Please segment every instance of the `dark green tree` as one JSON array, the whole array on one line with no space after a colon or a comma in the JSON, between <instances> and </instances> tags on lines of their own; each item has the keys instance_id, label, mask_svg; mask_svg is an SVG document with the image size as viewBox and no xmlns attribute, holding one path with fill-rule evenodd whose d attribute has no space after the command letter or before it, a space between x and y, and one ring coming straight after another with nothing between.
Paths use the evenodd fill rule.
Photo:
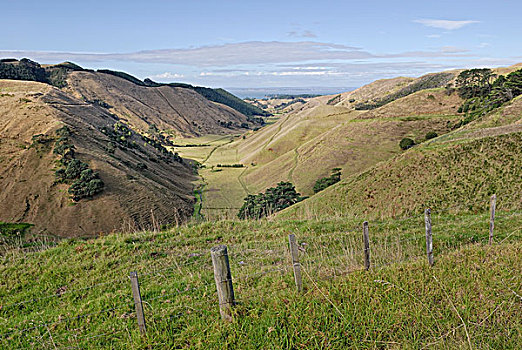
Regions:
<instances>
[{"instance_id":1,"label":"dark green tree","mask_svg":"<svg viewBox=\"0 0 522 350\"><path fill-rule=\"evenodd\" d=\"M399 145L402 150L406 150L414 146L415 144L415 143L412 139L408 138L404 138L400 141Z\"/></svg>"},{"instance_id":2,"label":"dark green tree","mask_svg":"<svg viewBox=\"0 0 522 350\"><path fill-rule=\"evenodd\" d=\"M276 187L269 188L264 193L260 193L256 195L249 195L244 199L244 203L237 216L241 219L259 219L284 209L302 200L304 198L295 190L295 186L289 182L279 182Z\"/></svg>"}]
</instances>

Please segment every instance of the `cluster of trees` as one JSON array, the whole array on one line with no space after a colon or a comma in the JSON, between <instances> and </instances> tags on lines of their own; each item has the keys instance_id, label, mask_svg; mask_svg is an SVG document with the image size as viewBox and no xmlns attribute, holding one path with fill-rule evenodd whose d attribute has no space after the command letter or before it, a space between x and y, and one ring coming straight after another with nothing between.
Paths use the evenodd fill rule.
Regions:
<instances>
[{"instance_id":1,"label":"cluster of trees","mask_svg":"<svg viewBox=\"0 0 522 350\"><path fill-rule=\"evenodd\" d=\"M220 167L240 168L244 167L244 165L239 163L235 164L217 164L218 169Z\"/></svg>"},{"instance_id":2,"label":"cluster of trees","mask_svg":"<svg viewBox=\"0 0 522 350\"><path fill-rule=\"evenodd\" d=\"M316 181L313 188L314 193L317 193L334 184L340 181L341 177L341 168L336 168L332 169L331 174L329 177L324 177Z\"/></svg>"},{"instance_id":3,"label":"cluster of trees","mask_svg":"<svg viewBox=\"0 0 522 350\"><path fill-rule=\"evenodd\" d=\"M334 105L340 102L341 100L341 96L340 94L335 96L334 97L327 101L327 105Z\"/></svg>"},{"instance_id":4,"label":"cluster of trees","mask_svg":"<svg viewBox=\"0 0 522 350\"><path fill-rule=\"evenodd\" d=\"M265 217L290 206L304 199L296 190L294 185L289 182L281 182L276 185L278 186L267 189L264 193L260 193L256 195L248 195L244 200L244 204L240 209L238 215L239 219L258 219Z\"/></svg>"},{"instance_id":5,"label":"cluster of trees","mask_svg":"<svg viewBox=\"0 0 522 350\"><path fill-rule=\"evenodd\" d=\"M404 138L400 141L399 145L402 150L406 150L412 147L416 144L414 140L410 138Z\"/></svg>"},{"instance_id":6,"label":"cluster of trees","mask_svg":"<svg viewBox=\"0 0 522 350\"><path fill-rule=\"evenodd\" d=\"M280 110L285 108L291 105L298 103L306 103L306 101L304 99L300 98L296 99L293 99L287 102L284 102L274 107L276 110Z\"/></svg>"},{"instance_id":7,"label":"cluster of trees","mask_svg":"<svg viewBox=\"0 0 522 350\"><path fill-rule=\"evenodd\" d=\"M467 115L457 126L457 127L467 123L483 115L522 94L522 70L515 71L505 76L496 76L491 69L483 68L485 69L476 69L466 70L460 73L456 81L456 86L459 96L466 99L458 111Z\"/></svg>"},{"instance_id":8,"label":"cluster of trees","mask_svg":"<svg viewBox=\"0 0 522 350\"><path fill-rule=\"evenodd\" d=\"M0 79L26 80L39 82L48 83L48 79L47 72L36 62L30 60L26 58L24 58L19 61L15 60L14 61L9 59L0 61Z\"/></svg>"},{"instance_id":9,"label":"cluster of trees","mask_svg":"<svg viewBox=\"0 0 522 350\"><path fill-rule=\"evenodd\" d=\"M55 171L56 183L65 183L70 184L68 191L74 201L76 202L84 198L91 198L96 194L102 192L104 188L104 183L99 177L98 173L89 168L88 164L80 160L75 158L75 147L69 141L70 131L68 127L64 126L56 131L57 138L53 152L61 157L59 161L62 166Z\"/></svg>"},{"instance_id":10,"label":"cluster of trees","mask_svg":"<svg viewBox=\"0 0 522 350\"><path fill-rule=\"evenodd\" d=\"M438 73L434 74L431 74L424 76L412 83L404 87L397 91L377 100L358 103L353 107L357 110L369 110L377 108L403 97L422 90L444 87L452 80L454 75L450 73Z\"/></svg>"},{"instance_id":11,"label":"cluster of trees","mask_svg":"<svg viewBox=\"0 0 522 350\"><path fill-rule=\"evenodd\" d=\"M24 58L19 61L15 59L6 59L0 60L0 79L26 80L31 81L35 81L49 84L60 88L66 86L66 77L69 71L78 70L85 70L82 68L72 63L68 62L51 66L44 68L38 63L26 58Z\"/></svg>"},{"instance_id":12,"label":"cluster of trees","mask_svg":"<svg viewBox=\"0 0 522 350\"><path fill-rule=\"evenodd\" d=\"M104 126L100 128L101 132L108 136L111 141L107 148L110 153L113 153L114 144L118 144L121 149L141 149L140 145L131 138L135 135L129 127L123 123L118 121L111 126ZM183 164L183 158L176 152L170 152L163 144L173 145L172 142L158 132L154 130L155 126L148 129L154 134L150 137L142 134L140 136L144 142L144 146L149 145L159 151L162 155L161 159L169 164L172 160Z\"/></svg>"}]
</instances>

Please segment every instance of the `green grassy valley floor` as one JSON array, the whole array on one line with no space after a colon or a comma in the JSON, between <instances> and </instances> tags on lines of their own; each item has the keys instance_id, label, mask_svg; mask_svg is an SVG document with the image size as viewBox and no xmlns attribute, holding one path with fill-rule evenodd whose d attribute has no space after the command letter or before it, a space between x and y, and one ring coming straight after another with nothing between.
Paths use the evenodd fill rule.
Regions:
<instances>
[{"instance_id":1,"label":"green grassy valley floor","mask_svg":"<svg viewBox=\"0 0 522 350\"><path fill-rule=\"evenodd\" d=\"M67 348L98 349L334 349L507 348L516 349L522 341L522 212L498 210L495 225L495 243L487 246L489 212L459 214L432 213L435 265L429 268L425 255L424 222L422 212L407 218L370 221L371 257L373 266L369 272L362 271L362 218L342 217L330 220L270 221L226 221L190 225L161 232L110 235L86 240L75 239L62 241L55 246L34 253L12 248L0 255L0 349L63 349ZM218 244L228 245L234 287L238 301L232 323L224 323L220 319L209 249ZM147 334L141 337L138 330L128 275L130 271L138 271L147 324ZM300 246L304 291L300 296L295 290L287 244L289 233L295 233Z\"/></svg>"}]
</instances>

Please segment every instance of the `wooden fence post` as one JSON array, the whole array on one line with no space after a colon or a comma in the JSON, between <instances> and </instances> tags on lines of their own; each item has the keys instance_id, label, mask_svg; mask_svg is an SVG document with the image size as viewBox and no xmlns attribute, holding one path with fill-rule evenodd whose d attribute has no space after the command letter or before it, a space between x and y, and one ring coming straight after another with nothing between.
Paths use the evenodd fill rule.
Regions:
<instances>
[{"instance_id":1,"label":"wooden fence post","mask_svg":"<svg viewBox=\"0 0 522 350\"><path fill-rule=\"evenodd\" d=\"M493 241L494 223L495 218L496 200L496 194L493 194L491 197L490 208L490 214L489 233L489 245L492 245Z\"/></svg>"},{"instance_id":2,"label":"wooden fence post","mask_svg":"<svg viewBox=\"0 0 522 350\"><path fill-rule=\"evenodd\" d=\"M426 241L426 246L428 261L430 266L433 266L434 261L433 256L433 248L432 233L431 214L431 210L426 208L425 213L425 219Z\"/></svg>"},{"instance_id":3,"label":"wooden fence post","mask_svg":"<svg viewBox=\"0 0 522 350\"><path fill-rule=\"evenodd\" d=\"M232 308L235 304L235 300L232 281L227 248L224 244L211 248L211 254L218 297L221 316L223 320L230 321L232 320Z\"/></svg>"},{"instance_id":4,"label":"wooden fence post","mask_svg":"<svg viewBox=\"0 0 522 350\"><path fill-rule=\"evenodd\" d=\"M369 234L368 223L366 220L363 224L363 232L364 252L364 262L365 270L369 270L370 266L370 253L369 238Z\"/></svg>"},{"instance_id":5,"label":"wooden fence post","mask_svg":"<svg viewBox=\"0 0 522 350\"><path fill-rule=\"evenodd\" d=\"M130 277L132 290L134 301L137 318L138 326L141 333L145 335L146 329L145 319L144 315L141 296L137 272L133 271L130 273Z\"/></svg>"},{"instance_id":6,"label":"wooden fence post","mask_svg":"<svg viewBox=\"0 0 522 350\"><path fill-rule=\"evenodd\" d=\"M291 234L287 237L289 237L289 243L292 262L294 273L294 275L297 291L300 292L302 291L302 285L301 266L299 262L298 252L298 248L295 235Z\"/></svg>"}]
</instances>

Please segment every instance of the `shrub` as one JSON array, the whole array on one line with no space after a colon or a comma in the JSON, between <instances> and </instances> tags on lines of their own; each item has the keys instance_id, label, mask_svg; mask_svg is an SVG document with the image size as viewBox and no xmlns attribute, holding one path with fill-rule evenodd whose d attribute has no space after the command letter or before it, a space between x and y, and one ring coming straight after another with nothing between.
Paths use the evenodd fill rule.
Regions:
<instances>
[{"instance_id":1,"label":"shrub","mask_svg":"<svg viewBox=\"0 0 522 350\"><path fill-rule=\"evenodd\" d=\"M437 137L439 135L436 132L432 131L428 132L425 136L426 141L427 140L432 139Z\"/></svg>"},{"instance_id":2,"label":"shrub","mask_svg":"<svg viewBox=\"0 0 522 350\"><path fill-rule=\"evenodd\" d=\"M415 143L412 139L408 138L404 138L400 141L399 145L402 150L406 150L414 146L415 144Z\"/></svg>"},{"instance_id":3,"label":"shrub","mask_svg":"<svg viewBox=\"0 0 522 350\"><path fill-rule=\"evenodd\" d=\"M341 169L339 168L335 168L333 169L332 170L332 174L328 177L324 177L316 181L316 182L313 188L314 193L317 193L334 184L340 181L341 177Z\"/></svg>"},{"instance_id":4,"label":"shrub","mask_svg":"<svg viewBox=\"0 0 522 350\"><path fill-rule=\"evenodd\" d=\"M76 179L76 178L80 177L83 171L88 169L88 165L84 162L78 159L72 159L72 160L68 162L67 166L64 172L65 178L65 179L70 180Z\"/></svg>"}]
</instances>

